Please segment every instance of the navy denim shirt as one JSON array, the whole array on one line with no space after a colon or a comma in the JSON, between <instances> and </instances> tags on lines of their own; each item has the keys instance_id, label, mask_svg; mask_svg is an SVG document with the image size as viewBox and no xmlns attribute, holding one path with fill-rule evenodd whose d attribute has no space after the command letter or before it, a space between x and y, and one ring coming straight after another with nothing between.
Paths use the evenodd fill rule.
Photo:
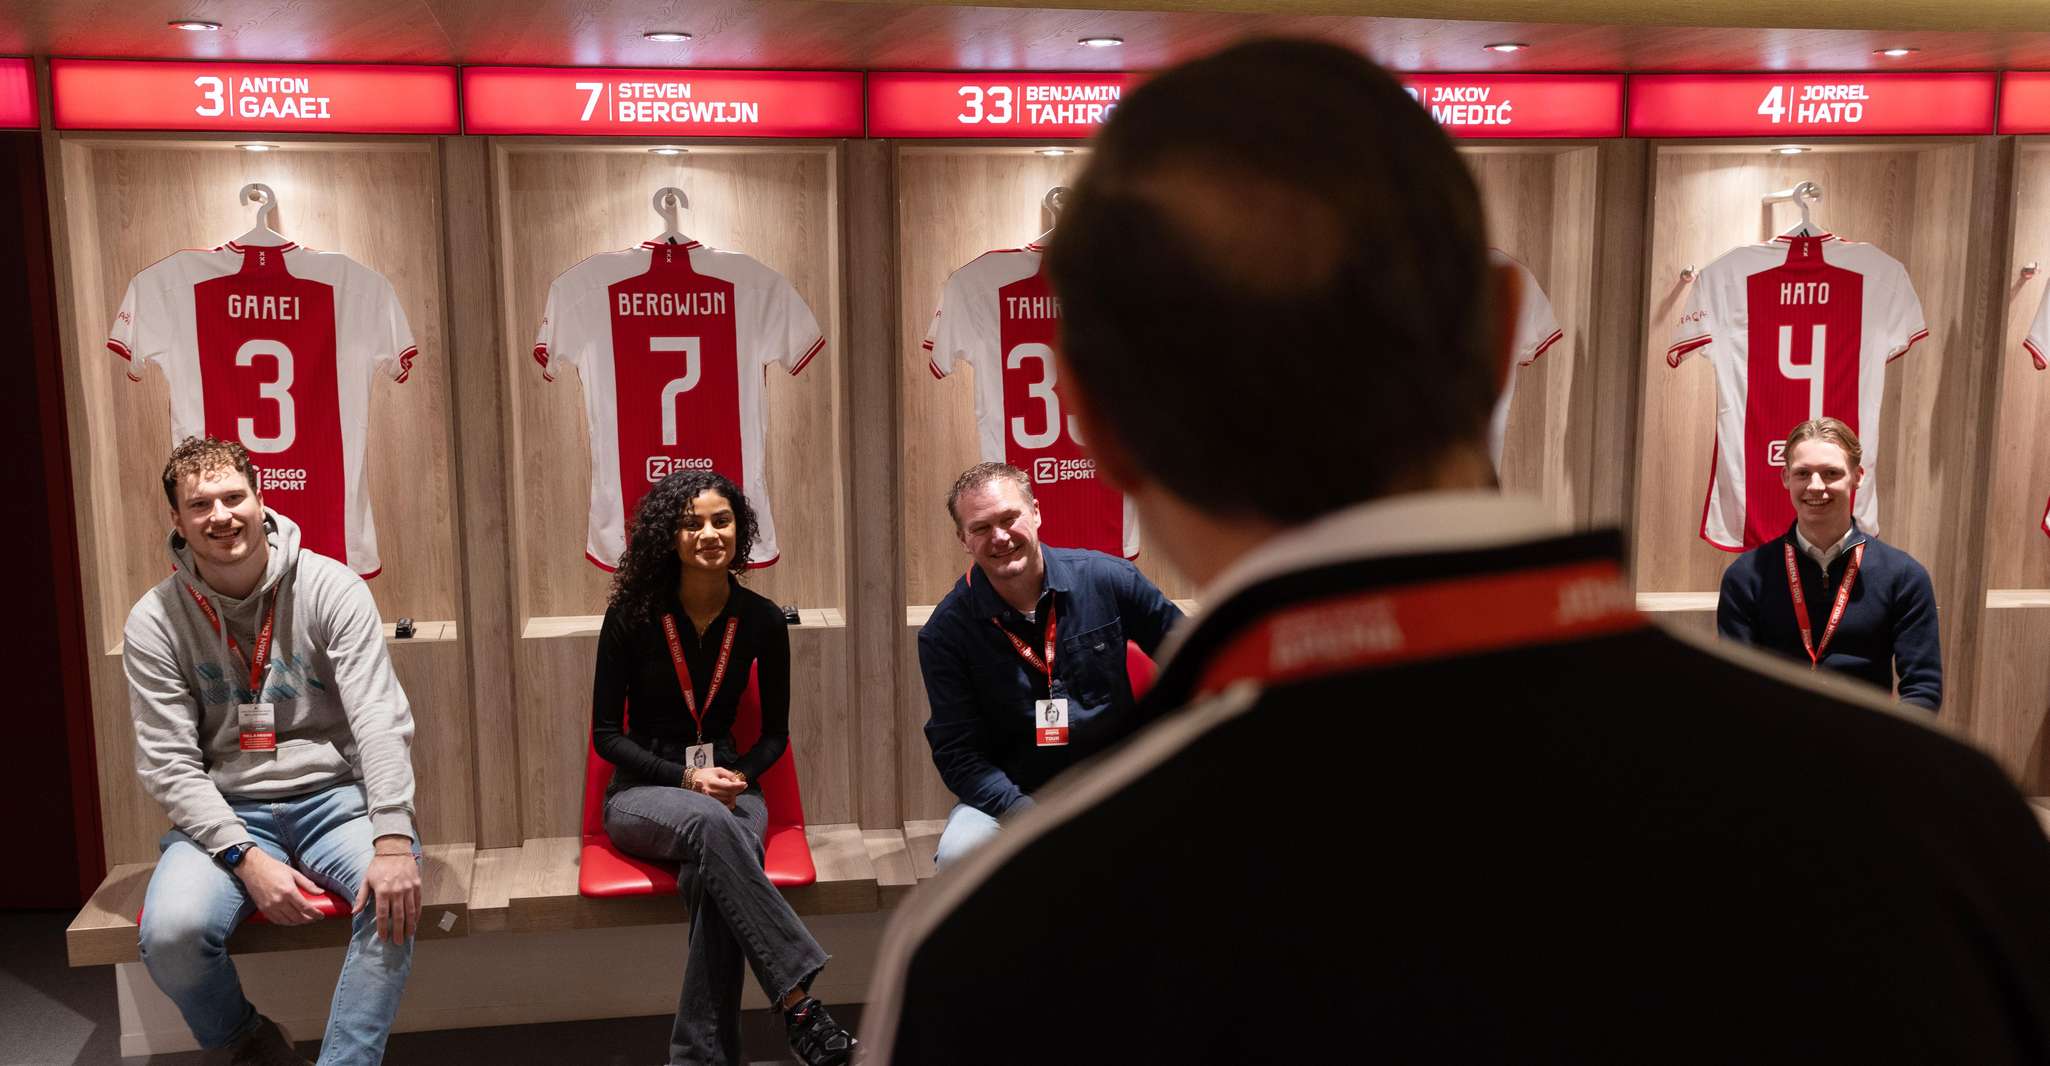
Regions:
<instances>
[{"instance_id":1,"label":"navy denim shirt","mask_svg":"<svg viewBox=\"0 0 2050 1066\"><path fill-rule=\"evenodd\" d=\"M1061 772L1122 739L1137 726L1125 658L1128 639L1155 657L1168 630L1184 616L1132 563L1093 551L1042 546L1046 572L1034 624L1007 604L978 570L971 569L936 607L918 637L919 660L932 713L924 729L942 779L961 801L997 818L1029 799L1027 795ZM1048 604L1054 605L1057 628L1052 696L1069 699L1070 732L1068 745L1043 747L1036 745L1034 702L1049 697L1047 674L1030 667L998 626L1016 635L1036 655L1044 655Z\"/></svg>"}]
</instances>

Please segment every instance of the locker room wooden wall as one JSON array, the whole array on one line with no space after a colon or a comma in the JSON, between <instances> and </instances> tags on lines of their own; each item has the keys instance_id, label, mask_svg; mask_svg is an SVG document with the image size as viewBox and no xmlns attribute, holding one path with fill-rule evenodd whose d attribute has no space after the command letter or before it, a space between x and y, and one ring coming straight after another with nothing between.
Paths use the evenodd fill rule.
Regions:
<instances>
[{"instance_id":1,"label":"locker room wooden wall","mask_svg":"<svg viewBox=\"0 0 2050 1066\"><path fill-rule=\"evenodd\" d=\"M2050 421L2050 375L2037 370L2022 345L2050 280L2050 139L2020 139L2015 149L2013 237L1997 293L2002 312L1993 372L1997 397L1991 432L1990 478L1985 493L1985 620L1980 651L1974 664L1978 691L1970 710L1972 731L2032 796L2050 792L2050 667L2045 667L2043 650L2050 647L2050 538L2041 529L2050 493L2050 435L2042 430ZM2022 273L2034 264L2033 276Z\"/></svg>"},{"instance_id":2,"label":"locker room wooden wall","mask_svg":"<svg viewBox=\"0 0 2050 1066\"><path fill-rule=\"evenodd\" d=\"M983 144L697 144L676 160L648 155L643 144L482 138L285 140L287 151L249 157L214 139L49 135L76 487L86 507L87 619L100 647L93 696L109 860L148 859L164 820L134 784L126 698L115 641L129 605L161 573L155 478L167 437L162 383L129 386L100 343L127 278L171 249L235 237L253 216L232 197L248 179L278 187L286 236L357 257L395 281L422 349L411 381L373 396L372 488L388 570L372 584L385 614L423 619L422 636L393 650L421 727L414 754L428 839L498 846L573 831L584 754L593 642L606 579L582 559L588 466L578 378L543 384L529 353L547 283L590 252L639 243L661 226L647 202L659 184L679 184L693 197L681 228L704 242L747 252L792 278L828 333L828 351L799 378L770 374L768 458L785 558L748 583L807 612L793 634L795 744L810 818L883 827L943 814L951 801L931 769L909 609L935 602L963 565L940 501L953 474L976 458L967 381L933 382L918 347L946 274L987 249L1021 244L1044 228L1038 199L1084 161ZM2050 548L2033 526L2050 485L2050 457L2034 443L2042 383L2016 346L2044 281L2018 282L2019 262L2050 259L2050 187L2030 176L2050 154L2046 143L1987 139L1846 142L1786 160L1754 144L1463 144L1481 186L1494 243L1526 263L1552 298L1566 339L1520 376L1503 479L1576 527L1618 521L1633 528L1639 591L1685 594L1677 624L1704 629L1724 558L1697 538L1714 402L1705 364L1663 365L1680 268L1768 234L1757 196L1806 177L1826 186L1816 220L1845 236L1878 243L1910 268L1933 334L1893 368L1881 441L1884 535L1920 556L1938 579L1954 720L2039 790L2046 782L2039 742L2050 679L2038 653L2050 631L2050 592ZM1194 592L1151 551L1141 561L1174 594Z\"/></svg>"},{"instance_id":3,"label":"locker room wooden wall","mask_svg":"<svg viewBox=\"0 0 2050 1066\"><path fill-rule=\"evenodd\" d=\"M372 376L368 477L384 570L369 585L387 622L408 616L420 621L418 638L394 645L394 665L414 707L419 757L418 809L422 831L440 840L475 836L469 761L471 747L457 623L459 538L450 508L450 374L446 354L439 165L435 143L416 140L282 140L280 150L262 154L237 151L226 138L48 135L49 155L60 172L51 183L64 322L74 483L81 506L88 632L98 644L92 687L107 858L111 864L152 858L166 820L140 788L132 770L132 731L119 651L122 625L132 604L169 571L164 544L169 528L159 477L170 440L168 391L161 370L150 366L134 384L103 344L130 277L177 249L215 247L250 229L256 213L236 200L244 183L268 183L280 197L275 227L294 242L345 253L392 279L421 353L403 386Z\"/></svg>"},{"instance_id":4,"label":"locker room wooden wall","mask_svg":"<svg viewBox=\"0 0 2050 1066\"><path fill-rule=\"evenodd\" d=\"M683 142L685 155L655 156L647 144L507 138L495 141L493 156L503 322L500 359L511 365L510 507L521 648L516 657L522 837L562 836L576 833L581 801L597 630L611 578L584 557L590 486L588 437L579 375L567 369L546 383L530 354L551 281L591 254L639 245L664 229L651 198L664 185L682 188L691 205L678 214L682 233L712 247L746 253L789 279L820 322L827 349L794 379L778 366L764 375L765 456L781 554L775 565L748 573L743 583L776 602L800 606L806 622L793 630L792 741L809 819L821 823L852 821L850 718L842 710L846 672L846 459L842 446L842 383L848 363L842 326L839 152L831 143L746 146Z\"/></svg>"}]
</instances>

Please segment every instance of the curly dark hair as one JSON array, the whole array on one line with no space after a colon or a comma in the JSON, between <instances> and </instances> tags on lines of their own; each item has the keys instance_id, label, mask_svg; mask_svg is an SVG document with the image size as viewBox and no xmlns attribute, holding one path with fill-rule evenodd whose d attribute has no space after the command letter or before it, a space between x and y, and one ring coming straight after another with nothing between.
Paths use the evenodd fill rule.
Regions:
<instances>
[{"instance_id":1,"label":"curly dark hair","mask_svg":"<svg viewBox=\"0 0 2050 1066\"><path fill-rule=\"evenodd\" d=\"M725 476L712 471L682 470L665 477L640 501L629 528L627 545L613 579L608 605L630 624L639 624L659 615L661 605L672 602L681 578L682 564L674 549L682 515L696 497L707 491L717 492L729 502L735 515L736 542L729 569L736 573L744 572L759 530L756 512L738 487Z\"/></svg>"}]
</instances>

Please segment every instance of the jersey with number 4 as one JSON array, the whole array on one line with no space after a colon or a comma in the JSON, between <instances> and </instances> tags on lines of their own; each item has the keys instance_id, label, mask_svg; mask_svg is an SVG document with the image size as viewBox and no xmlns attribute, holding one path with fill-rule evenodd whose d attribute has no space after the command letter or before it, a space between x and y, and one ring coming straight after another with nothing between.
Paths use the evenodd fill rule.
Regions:
<instances>
[{"instance_id":1,"label":"jersey with number 4","mask_svg":"<svg viewBox=\"0 0 2050 1066\"><path fill-rule=\"evenodd\" d=\"M206 435L242 443L257 467L265 503L298 523L304 548L343 562L367 578L381 569L367 485L365 453L372 372L405 382L417 351L398 299L388 279L344 255L291 245L247 246L232 242L212 251L180 251L140 272L129 284L106 345L129 363L128 377L140 382L141 363L157 362L169 382L172 441Z\"/></svg>"},{"instance_id":2,"label":"jersey with number 4","mask_svg":"<svg viewBox=\"0 0 2050 1066\"><path fill-rule=\"evenodd\" d=\"M2024 340L2024 348L2030 354L2037 370L2050 369L2050 290L2047 290L2039 306L2031 327ZM2050 535L2050 504L2047 504L2041 526L2046 535Z\"/></svg>"},{"instance_id":3,"label":"jersey with number 4","mask_svg":"<svg viewBox=\"0 0 2050 1066\"><path fill-rule=\"evenodd\" d=\"M1921 306L1903 265L1877 248L1824 235L1793 237L1733 249L1709 264L1693 281L1666 357L1672 367L1699 350L1714 364L1718 402L1716 449L1700 535L1718 548L1738 552L1779 538L1794 521L1793 506L1781 481L1788 431L1804 420L1828 416L1841 420L1862 438L1866 476L1853 501L1854 516L1867 533L1878 533L1877 440L1887 364L1927 335Z\"/></svg>"},{"instance_id":4,"label":"jersey with number 4","mask_svg":"<svg viewBox=\"0 0 2050 1066\"><path fill-rule=\"evenodd\" d=\"M1053 355L1061 308L1041 270L1042 247L1030 243L1023 249L992 251L953 272L922 347L930 354L929 371L943 380L962 361L975 369L975 405L982 460L1007 462L1030 477L1042 517L1042 541L1061 547L1092 549L1131 558L1140 552L1136 513L1126 498L1098 479L1094 461L1086 456L1073 419L1063 414Z\"/></svg>"},{"instance_id":5,"label":"jersey with number 4","mask_svg":"<svg viewBox=\"0 0 2050 1066\"><path fill-rule=\"evenodd\" d=\"M647 243L638 248L597 254L586 259L554 280L532 354L550 381L562 364L576 367L583 382L592 466L587 558L604 569L613 570L625 548L628 520L651 487L674 471L714 470L739 485L756 512L759 532L748 561L751 566L770 566L780 555L767 487L764 451L764 368L777 363L796 376L825 346L814 316L788 280L747 255L689 244Z\"/></svg>"}]
</instances>

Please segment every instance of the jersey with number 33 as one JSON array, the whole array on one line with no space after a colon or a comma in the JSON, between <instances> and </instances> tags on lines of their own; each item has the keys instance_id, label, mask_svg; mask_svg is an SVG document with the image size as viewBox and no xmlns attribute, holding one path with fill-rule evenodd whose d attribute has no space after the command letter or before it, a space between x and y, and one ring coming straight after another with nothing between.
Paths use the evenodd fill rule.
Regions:
<instances>
[{"instance_id":1,"label":"jersey with number 33","mask_svg":"<svg viewBox=\"0 0 2050 1066\"><path fill-rule=\"evenodd\" d=\"M304 548L343 562L367 578L381 570L367 482L365 458L371 373L404 383L417 353L404 314L389 280L345 255L297 246L246 246L232 242L217 249L180 251L145 269L130 282L106 345L129 363L128 377L140 382L142 363L157 362L169 382L172 442L204 434L243 444L258 469L265 503L299 524Z\"/></svg>"},{"instance_id":2,"label":"jersey with number 33","mask_svg":"<svg viewBox=\"0 0 2050 1066\"><path fill-rule=\"evenodd\" d=\"M1074 420L1063 412L1053 356L1061 308L1041 270L1042 247L1029 243L1025 248L988 252L955 272L947 281L923 346L930 355L928 370L943 380L962 361L974 367L975 406L982 461L1007 462L1029 476L1042 516L1041 539L1054 546L1091 549L1132 559L1139 553L1138 522L1129 500L1099 480L1093 460L1085 454Z\"/></svg>"},{"instance_id":3,"label":"jersey with number 33","mask_svg":"<svg viewBox=\"0 0 2050 1066\"><path fill-rule=\"evenodd\" d=\"M1781 536L1794 521L1793 506L1781 481L1787 432L1804 420L1828 416L1844 421L1862 439L1866 476L1853 500L1854 516L1866 532L1878 534L1877 441L1887 364L1927 335L1922 308L1903 265L1877 248L1820 234L1734 248L1706 266L1690 286L1666 359L1675 368L1691 353L1702 352L1714 365L1718 406L1715 454L1700 536L1724 551L1746 550Z\"/></svg>"},{"instance_id":4,"label":"jersey with number 33","mask_svg":"<svg viewBox=\"0 0 2050 1066\"><path fill-rule=\"evenodd\" d=\"M675 470L714 470L739 485L756 512L759 532L747 562L754 567L772 565L780 555L767 487L764 445L764 368L777 363L796 376L826 345L813 314L788 280L749 256L698 244L648 242L637 248L591 255L552 283L533 355L550 381L561 364L575 366L582 378L592 466L587 558L607 571L616 567L625 547L628 519L651 487Z\"/></svg>"}]
</instances>

